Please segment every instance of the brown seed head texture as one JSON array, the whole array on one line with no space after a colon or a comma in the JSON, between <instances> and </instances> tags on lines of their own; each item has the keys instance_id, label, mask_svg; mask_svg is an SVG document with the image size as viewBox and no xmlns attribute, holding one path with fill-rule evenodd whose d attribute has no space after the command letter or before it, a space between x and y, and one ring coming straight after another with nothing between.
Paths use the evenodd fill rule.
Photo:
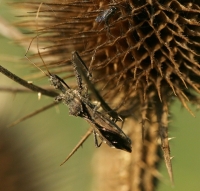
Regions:
<instances>
[{"instance_id":1,"label":"brown seed head texture","mask_svg":"<svg viewBox=\"0 0 200 191\"><path fill-rule=\"evenodd\" d=\"M51 3L32 3L26 4L34 11L29 14L35 18L20 24L33 30L37 25L37 32L40 44L46 47L42 55L51 71L57 68L64 72L70 66L71 52L77 50L93 75L92 81L101 92L104 99L124 117L132 117L139 122L142 129L147 128L144 138L150 142L151 126L157 123L157 132L161 139L161 146L164 153L164 158L171 180L173 181L168 135L169 106L176 97L188 111L192 114L192 112L187 105L189 101L194 104L200 104L199 99L200 87L199 83L200 77L199 63L200 53L200 1L178 0L99 0L85 1L81 0L75 1L55 1ZM105 16L101 22L94 20L99 16L112 7L117 8L111 15ZM130 135L132 134L131 127L128 131Z\"/></svg>"}]
</instances>

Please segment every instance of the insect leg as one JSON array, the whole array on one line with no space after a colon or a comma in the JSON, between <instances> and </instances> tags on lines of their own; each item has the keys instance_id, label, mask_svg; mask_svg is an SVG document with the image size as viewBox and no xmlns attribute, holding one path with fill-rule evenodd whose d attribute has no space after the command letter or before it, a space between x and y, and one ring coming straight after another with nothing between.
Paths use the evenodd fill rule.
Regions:
<instances>
[{"instance_id":1,"label":"insect leg","mask_svg":"<svg viewBox=\"0 0 200 191\"><path fill-rule=\"evenodd\" d=\"M93 131L95 144L96 147L100 147L102 143L101 141L100 145L98 142L97 135L94 129Z\"/></svg>"},{"instance_id":2,"label":"insect leg","mask_svg":"<svg viewBox=\"0 0 200 191\"><path fill-rule=\"evenodd\" d=\"M74 54L76 53L72 53L72 62L74 69L75 76L77 81L78 86L78 90L80 94L84 88L83 87L82 79L80 73L79 74L79 69L74 57Z\"/></svg>"},{"instance_id":3,"label":"insect leg","mask_svg":"<svg viewBox=\"0 0 200 191\"><path fill-rule=\"evenodd\" d=\"M90 79L92 76L92 75L89 71L86 65L82 59L79 55L78 52L77 53L76 51L72 53L72 59L74 63L76 66L76 67L80 67L87 73L87 77ZM82 75L82 72L81 73Z\"/></svg>"},{"instance_id":4,"label":"insect leg","mask_svg":"<svg viewBox=\"0 0 200 191\"><path fill-rule=\"evenodd\" d=\"M92 114L92 118L95 119L95 115L96 111L100 108L100 102L98 102L98 103L94 105L93 111Z\"/></svg>"},{"instance_id":5,"label":"insect leg","mask_svg":"<svg viewBox=\"0 0 200 191\"><path fill-rule=\"evenodd\" d=\"M64 99L62 95L59 95L55 97L55 101L58 102L64 101L62 100Z\"/></svg>"}]
</instances>

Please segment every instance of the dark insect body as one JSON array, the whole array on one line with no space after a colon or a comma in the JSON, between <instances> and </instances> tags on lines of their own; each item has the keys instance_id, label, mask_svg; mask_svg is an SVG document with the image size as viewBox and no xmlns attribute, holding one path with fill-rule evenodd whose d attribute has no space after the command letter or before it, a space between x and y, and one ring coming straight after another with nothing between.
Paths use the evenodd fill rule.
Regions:
<instances>
[{"instance_id":1,"label":"dark insect body","mask_svg":"<svg viewBox=\"0 0 200 191\"><path fill-rule=\"evenodd\" d=\"M77 66L76 61L79 60L79 63L82 63L82 67L87 71L87 76L91 75L90 74L86 66L76 51L72 55L72 62L74 69L77 81L78 89L72 89L65 83L63 79L56 75L54 75L49 72L46 74L49 78L51 83L55 88L55 89L59 89L62 93L56 97L56 101L61 101L68 106L69 110L69 114L74 116L83 118L92 125L95 139L95 143L96 147L100 147L101 144L98 144L97 135L100 139L111 147L118 149L124 150L128 152L132 152L131 144L131 140L126 135L115 123L115 122L105 115L97 110L97 106L89 101L88 96L87 88L82 86L82 79L80 74L78 70L79 67Z\"/></svg>"},{"instance_id":2,"label":"dark insect body","mask_svg":"<svg viewBox=\"0 0 200 191\"><path fill-rule=\"evenodd\" d=\"M111 7L110 8L105 10L97 16L95 20L96 22L100 22L105 21L105 24L108 25L108 21L111 16L114 15L117 10L117 8L113 6Z\"/></svg>"}]
</instances>

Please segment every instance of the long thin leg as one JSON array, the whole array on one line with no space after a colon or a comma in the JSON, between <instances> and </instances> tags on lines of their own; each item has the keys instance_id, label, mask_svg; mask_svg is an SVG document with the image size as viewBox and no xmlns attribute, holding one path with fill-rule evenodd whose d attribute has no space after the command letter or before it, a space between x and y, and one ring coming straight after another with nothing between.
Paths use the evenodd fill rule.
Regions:
<instances>
[{"instance_id":1,"label":"long thin leg","mask_svg":"<svg viewBox=\"0 0 200 191\"><path fill-rule=\"evenodd\" d=\"M102 143L101 141L100 145L98 142L97 135L94 129L93 131L95 144L96 147L100 147Z\"/></svg>"},{"instance_id":2,"label":"long thin leg","mask_svg":"<svg viewBox=\"0 0 200 191\"><path fill-rule=\"evenodd\" d=\"M78 90L80 94L81 94L81 93L83 89L83 85L81 76L79 72L78 65L77 65L75 60L74 53L72 53L72 62L74 69L75 76L77 81L78 86Z\"/></svg>"},{"instance_id":3,"label":"long thin leg","mask_svg":"<svg viewBox=\"0 0 200 191\"><path fill-rule=\"evenodd\" d=\"M76 66L76 67L81 66L81 69L82 67L87 74L87 76L89 79L93 76L92 75L89 71L86 65L82 59L79 55L78 52L76 52L76 51L72 53L72 59L73 61Z\"/></svg>"}]
</instances>

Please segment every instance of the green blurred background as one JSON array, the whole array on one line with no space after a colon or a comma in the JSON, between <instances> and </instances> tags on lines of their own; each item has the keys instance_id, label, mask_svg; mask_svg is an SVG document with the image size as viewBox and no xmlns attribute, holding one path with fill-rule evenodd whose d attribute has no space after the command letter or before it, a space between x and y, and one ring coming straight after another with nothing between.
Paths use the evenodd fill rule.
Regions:
<instances>
[{"instance_id":1,"label":"green blurred background","mask_svg":"<svg viewBox=\"0 0 200 191\"><path fill-rule=\"evenodd\" d=\"M8 184L10 187L9 181L13 181L17 179L17 175L27 177L17 181L16 190L60 190L58 191L67 190L74 191L79 190L86 191L91 190L93 177L92 170L97 165L93 160L93 153L99 151L94 147L93 137L90 137L84 144L67 163L60 167L60 163L63 161L87 130L88 124L82 119L68 116L68 109L64 105L60 105L19 124L11 128L5 128L9 123L50 103L54 100L44 96L39 101L36 93L20 93L14 94L4 92L0 92L0 172L0 176L4 181L0 181L0 191ZM200 190L200 130L199 126L200 122L200 113L195 111L196 107L191 109L195 112L196 118L192 117L189 112L182 108L181 104L176 102L171 109L172 115L172 119L170 125L170 137L176 137L170 142L171 148L171 155L174 156L173 163L173 168L175 183L175 188L171 187L164 161L161 166L161 171L163 178L159 186L158 191L176 191L191 190L196 191ZM5 67L17 75L21 76L26 76L33 71L30 62L24 59L25 47L21 47L13 43L12 39L6 38L0 33L0 63ZM20 12L14 11L4 1L0 1L0 18L3 18L11 24L18 20L15 16ZM0 86L21 87L6 77L0 74ZM39 84L40 80L35 80L34 83ZM2 190L13 190L11 188Z\"/></svg>"}]
</instances>

